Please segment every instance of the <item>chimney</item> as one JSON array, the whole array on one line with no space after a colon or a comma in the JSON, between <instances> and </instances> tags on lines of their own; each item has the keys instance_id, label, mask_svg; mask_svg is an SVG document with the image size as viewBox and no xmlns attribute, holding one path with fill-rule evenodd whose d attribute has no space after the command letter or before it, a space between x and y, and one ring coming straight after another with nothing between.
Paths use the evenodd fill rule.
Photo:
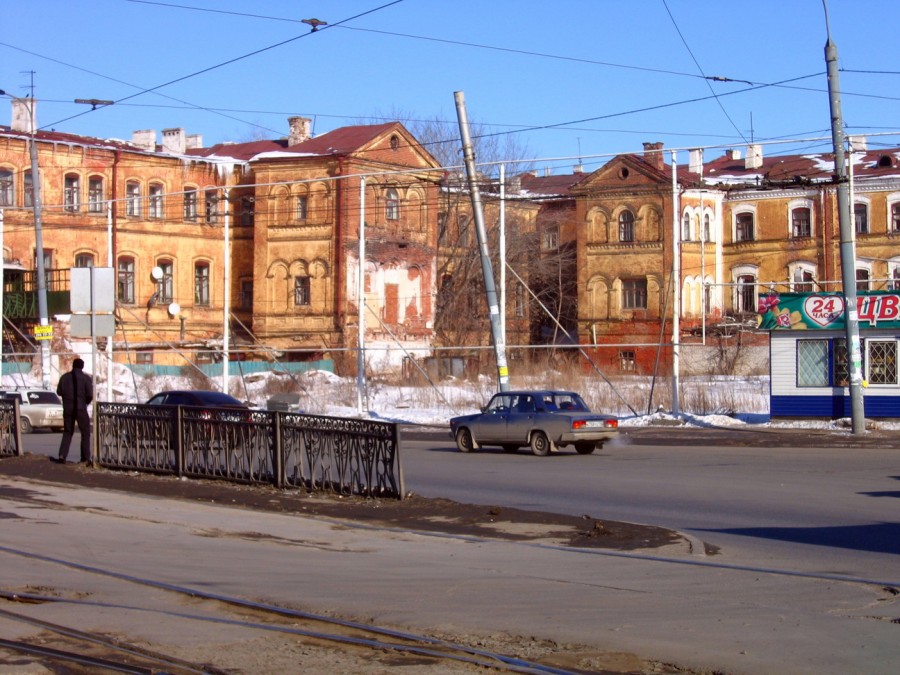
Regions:
<instances>
[{"instance_id":1,"label":"chimney","mask_svg":"<svg viewBox=\"0 0 900 675\"><path fill-rule=\"evenodd\" d=\"M745 169L757 169L762 167L763 163L762 147L758 144L747 145L747 155L745 161Z\"/></svg>"},{"instance_id":2,"label":"chimney","mask_svg":"<svg viewBox=\"0 0 900 675\"><path fill-rule=\"evenodd\" d=\"M30 134L34 134L37 128L36 119L36 100L32 98L26 99L12 99L12 114L11 127L13 131L22 132Z\"/></svg>"},{"instance_id":3,"label":"chimney","mask_svg":"<svg viewBox=\"0 0 900 675\"><path fill-rule=\"evenodd\" d=\"M290 130L288 141L288 147L304 142L309 139L311 135L311 118L297 116L288 118Z\"/></svg>"},{"instance_id":4,"label":"chimney","mask_svg":"<svg viewBox=\"0 0 900 675\"><path fill-rule=\"evenodd\" d=\"M584 165L580 163L573 166L573 173L576 174L580 174L584 173Z\"/></svg>"},{"instance_id":5,"label":"chimney","mask_svg":"<svg viewBox=\"0 0 900 675\"><path fill-rule=\"evenodd\" d=\"M850 135L848 138L850 149L854 152L865 152L868 150L867 141L867 137L864 135Z\"/></svg>"},{"instance_id":6,"label":"chimney","mask_svg":"<svg viewBox=\"0 0 900 675\"><path fill-rule=\"evenodd\" d=\"M689 165L688 169L690 173L701 174L703 169L703 149L691 149L689 152Z\"/></svg>"},{"instance_id":7,"label":"chimney","mask_svg":"<svg viewBox=\"0 0 900 675\"><path fill-rule=\"evenodd\" d=\"M169 154L184 154L186 147L186 142L185 133L183 128L171 128L162 130L162 152Z\"/></svg>"},{"instance_id":8,"label":"chimney","mask_svg":"<svg viewBox=\"0 0 900 675\"><path fill-rule=\"evenodd\" d=\"M198 149L203 148L203 140L201 134L194 134L186 136L186 149Z\"/></svg>"},{"instance_id":9,"label":"chimney","mask_svg":"<svg viewBox=\"0 0 900 675\"><path fill-rule=\"evenodd\" d=\"M729 160L736 161L741 159L741 154L739 150L733 149L727 149L725 152L725 157Z\"/></svg>"},{"instance_id":10,"label":"chimney","mask_svg":"<svg viewBox=\"0 0 900 675\"><path fill-rule=\"evenodd\" d=\"M133 130L131 143L136 146L148 152L154 152L156 149L156 130L138 130L134 132Z\"/></svg>"},{"instance_id":11,"label":"chimney","mask_svg":"<svg viewBox=\"0 0 900 675\"><path fill-rule=\"evenodd\" d=\"M656 169L662 171L665 167L665 163L662 150L664 145L662 142L657 142L653 143L643 142L644 152L644 159Z\"/></svg>"},{"instance_id":12,"label":"chimney","mask_svg":"<svg viewBox=\"0 0 900 675\"><path fill-rule=\"evenodd\" d=\"M548 177L552 175L551 167L547 166L545 166L544 171L544 177Z\"/></svg>"}]
</instances>

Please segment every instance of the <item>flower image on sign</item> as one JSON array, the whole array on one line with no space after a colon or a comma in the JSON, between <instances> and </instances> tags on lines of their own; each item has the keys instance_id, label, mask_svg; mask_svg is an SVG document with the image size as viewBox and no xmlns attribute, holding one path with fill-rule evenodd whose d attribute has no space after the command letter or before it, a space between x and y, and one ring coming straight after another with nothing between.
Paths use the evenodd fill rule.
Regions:
<instances>
[{"instance_id":1,"label":"flower image on sign","mask_svg":"<svg viewBox=\"0 0 900 675\"><path fill-rule=\"evenodd\" d=\"M778 294L773 292L760 296L759 303L760 322L758 327L763 330L815 330L819 329L836 330L845 329L845 318L846 303L843 295L834 293L784 293ZM863 291L858 294L857 305L860 328L900 328L900 294L893 292L875 292Z\"/></svg>"}]
</instances>

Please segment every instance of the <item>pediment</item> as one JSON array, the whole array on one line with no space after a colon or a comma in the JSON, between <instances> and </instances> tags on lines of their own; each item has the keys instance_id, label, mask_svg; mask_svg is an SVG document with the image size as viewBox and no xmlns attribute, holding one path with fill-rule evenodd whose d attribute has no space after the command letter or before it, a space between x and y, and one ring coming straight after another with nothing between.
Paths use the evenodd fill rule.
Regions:
<instances>
[{"instance_id":1,"label":"pediment","mask_svg":"<svg viewBox=\"0 0 900 675\"><path fill-rule=\"evenodd\" d=\"M643 159L635 155L618 155L582 180L572 188L572 192L582 192L600 189L604 190L655 187L665 184L671 180L667 174L657 169Z\"/></svg>"}]
</instances>

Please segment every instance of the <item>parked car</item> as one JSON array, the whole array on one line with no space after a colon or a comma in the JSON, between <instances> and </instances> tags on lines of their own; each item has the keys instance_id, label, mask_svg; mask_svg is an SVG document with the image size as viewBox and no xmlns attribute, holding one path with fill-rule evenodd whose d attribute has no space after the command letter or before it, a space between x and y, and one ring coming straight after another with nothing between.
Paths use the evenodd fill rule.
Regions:
<instances>
[{"instance_id":1,"label":"parked car","mask_svg":"<svg viewBox=\"0 0 900 675\"><path fill-rule=\"evenodd\" d=\"M579 394L571 391L548 390L502 392L495 394L481 413L455 417L450 420L451 431L459 451L470 452L485 446L500 446L505 452L515 452L521 447L529 445L534 455L543 456L572 444L578 454L590 454L618 433L618 420L615 416L591 412Z\"/></svg>"},{"instance_id":2,"label":"parked car","mask_svg":"<svg viewBox=\"0 0 900 675\"><path fill-rule=\"evenodd\" d=\"M63 426L63 408L61 400L55 392L38 388L23 388L14 390L3 390L0 394L5 400L19 400L20 427L21 433L30 433L36 429L62 430Z\"/></svg>"},{"instance_id":3,"label":"parked car","mask_svg":"<svg viewBox=\"0 0 900 675\"><path fill-rule=\"evenodd\" d=\"M250 417L250 409L246 404L227 394L216 391L194 390L171 390L157 393L147 401L147 405L186 406L198 408L207 408L211 416L214 412L221 419L237 421L248 421ZM236 415L227 413L234 410L246 411L246 415L242 414Z\"/></svg>"}]
</instances>

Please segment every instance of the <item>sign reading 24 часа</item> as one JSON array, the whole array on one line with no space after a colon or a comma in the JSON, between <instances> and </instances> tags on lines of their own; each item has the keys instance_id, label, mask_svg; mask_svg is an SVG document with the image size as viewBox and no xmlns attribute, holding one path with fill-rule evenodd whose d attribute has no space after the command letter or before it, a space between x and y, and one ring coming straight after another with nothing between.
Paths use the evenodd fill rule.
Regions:
<instances>
[{"instance_id":1,"label":"sign reading 24 \u0447\u0430\u0441\u0430","mask_svg":"<svg viewBox=\"0 0 900 675\"><path fill-rule=\"evenodd\" d=\"M767 330L840 330L845 328L845 299L842 294L828 293L769 293L759 297L760 329ZM860 328L900 328L900 293L862 291L857 294L857 309Z\"/></svg>"}]
</instances>

